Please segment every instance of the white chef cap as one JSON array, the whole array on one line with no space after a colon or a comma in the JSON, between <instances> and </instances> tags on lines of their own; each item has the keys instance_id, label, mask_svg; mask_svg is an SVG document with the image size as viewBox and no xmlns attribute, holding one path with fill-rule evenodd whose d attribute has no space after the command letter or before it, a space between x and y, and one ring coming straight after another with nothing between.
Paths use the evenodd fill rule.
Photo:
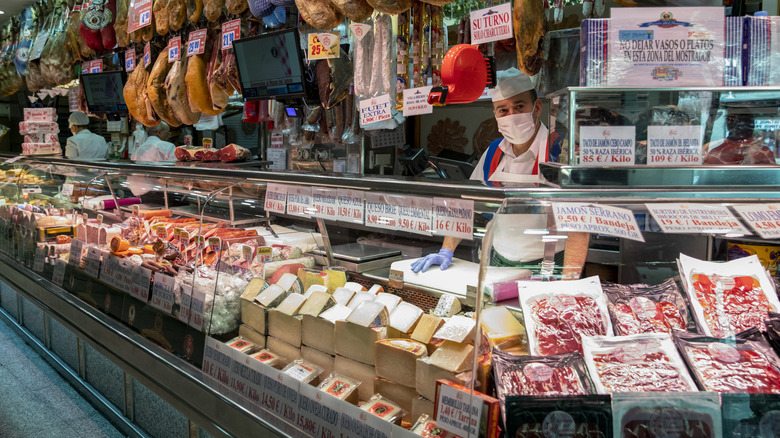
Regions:
<instances>
[{"instance_id":1,"label":"white chef cap","mask_svg":"<svg viewBox=\"0 0 780 438\"><path fill-rule=\"evenodd\" d=\"M89 125L89 117L81 111L75 111L70 114L68 119L69 127L76 126L85 126Z\"/></svg>"},{"instance_id":2,"label":"white chef cap","mask_svg":"<svg viewBox=\"0 0 780 438\"><path fill-rule=\"evenodd\" d=\"M493 102L510 98L524 92L535 89L530 77L513 67L509 69L497 73L497 83L496 87L489 90Z\"/></svg>"}]
</instances>

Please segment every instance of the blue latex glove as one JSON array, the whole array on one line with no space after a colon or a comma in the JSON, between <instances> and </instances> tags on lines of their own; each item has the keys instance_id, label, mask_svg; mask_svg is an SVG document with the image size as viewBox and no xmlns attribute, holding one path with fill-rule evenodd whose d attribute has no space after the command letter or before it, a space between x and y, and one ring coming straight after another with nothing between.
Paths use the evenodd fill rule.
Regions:
<instances>
[{"instance_id":1,"label":"blue latex glove","mask_svg":"<svg viewBox=\"0 0 780 438\"><path fill-rule=\"evenodd\" d=\"M428 255L415 261L412 265L412 269L414 273L425 272L433 265L440 265L440 269L443 270L447 269L452 263L453 253L451 250L445 248L441 248L438 253Z\"/></svg>"}]
</instances>

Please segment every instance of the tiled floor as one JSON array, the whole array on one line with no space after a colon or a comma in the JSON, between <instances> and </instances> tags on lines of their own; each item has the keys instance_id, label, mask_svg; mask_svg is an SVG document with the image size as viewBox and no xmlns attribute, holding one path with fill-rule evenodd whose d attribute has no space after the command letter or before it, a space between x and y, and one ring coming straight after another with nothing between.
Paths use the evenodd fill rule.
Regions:
<instances>
[{"instance_id":1,"label":"tiled floor","mask_svg":"<svg viewBox=\"0 0 780 438\"><path fill-rule=\"evenodd\" d=\"M71 437L87 438L96 437L120 437L124 436L85 400L80 394L0 319L0 437L6 438Z\"/></svg>"}]
</instances>

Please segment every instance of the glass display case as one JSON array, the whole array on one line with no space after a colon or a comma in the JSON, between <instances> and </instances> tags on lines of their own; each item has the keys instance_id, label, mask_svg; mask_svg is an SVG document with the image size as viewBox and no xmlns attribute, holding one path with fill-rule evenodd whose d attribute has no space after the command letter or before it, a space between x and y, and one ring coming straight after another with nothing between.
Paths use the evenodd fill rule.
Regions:
<instances>
[{"instance_id":1,"label":"glass display case","mask_svg":"<svg viewBox=\"0 0 780 438\"><path fill-rule=\"evenodd\" d=\"M648 167L592 168L552 164L542 170L549 183L497 188L474 182L448 184L410 179L341 176L117 163L81 163L58 159L26 158L6 164L0 211L0 277L74 327L100 323L94 342L130 371L168 395L168 401L209 430L241 436L260 426L282 435L305 436L347 430L356 422L388 436L403 436L407 430L361 411L379 402L402 411L393 422L410 428L423 413L432 417L440 377L499 398L509 428L519 423L523 395L535 395L540 406L553 400L548 393L519 393L487 383L490 370L522 370L529 356L584 353L575 367L583 378L582 397L567 400L575 405L602 403L610 382L598 376L591 345L536 318L544 305L550 309L594 307L582 321L588 335L643 335L655 328L668 337L659 341L667 349L673 327L714 336L733 336L780 308L774 287L780 232L778 176L770 166L659 168ZM414 272L413 261L440 249L444 238L461 239L449 268ZM749 290L762 305L749 310L750 318L740 322L722 303L723 297ZM679 310L681 326L664 313L655 322L635 291L648 288L650 304L671 303ZM360 384L354 398L323 396L316 386L340 378ZM691 390L710 388L700 375L690 375ZM728 262L720 272L707 263ZM641 172L665 172L659 180ZM750 276L753 287L737 289ZM574 301L562 297L570 290Z\"/></svg>"}]
</instances>

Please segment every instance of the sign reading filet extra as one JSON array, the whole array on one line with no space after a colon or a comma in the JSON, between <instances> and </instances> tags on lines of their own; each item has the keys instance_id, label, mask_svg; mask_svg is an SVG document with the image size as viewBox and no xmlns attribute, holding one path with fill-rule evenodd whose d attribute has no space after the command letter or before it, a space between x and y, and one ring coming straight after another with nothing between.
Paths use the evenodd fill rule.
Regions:
<instances>
[{"instance_id":1,"label":"sign reading filet extra","mask_svg":"<svg viewBox=\"0 0 780 438\"><path fill-rule=\"evenodd\" d=\"M443 198L433 198L433 221L432 228L434 234L455 237L468 240L473 240L474 205L473 200Z\"/></svg>"},{"instance_id":2,"label":"sign reading filet extra","mask_svg":"<svg viewBox=\"0 0 780 438\"><path fill-rule=\"evenodd\" d=\"M513 37L513 27L511 3L507 2L499 5L471 12L470 14L471 30L471 44L474 45L511 38Z\"/></svg>"},{"instance_id":3,"label":"sign reading filet extra","mask_svg":"<svg viewBox=\"0 0 780 438\"><path fill-rule=\"evenodd\" d=\"M221 46L222 50L227 50L233 47L233 41L240 38L240 18L235 20L229 21L222 24L222 37Z\"/></svg>"},{"instance_id":4,"label":"sign reading filet extra","mask_svg":"<svg viewBox=\"0 0 780 438\"><path fill-rule=\"evenodd\" d=\"M169 314L171 313L174 301L174 293L173 289L175 285L175 278L158 272L154 274L154 279L151 304L154 307Z\"/></svg>"},{"instance_id":5,"label":"sign reading filet extra","mask_svg":"<svg viewBox=\"0 0 780 438\"><path fill-rule=\"evenodd\" d=\"M312 188L312 204L314 211L313 216L325 219L338 219L337 212L338 190L325 188Z\"/></svg>"},{"instance_id":6,"label":"sign reading filet extra","mask_svg":"<svg viewBox=\"0 0 780 438\"><path fill-rule=\"evenodd\" d=\"M388 195L380 193L365 192L365 225L390 230L396 229L398 214L398 206L391 203Z\"/></svg>"},{"instance_id":7,"label":"sign reading filet extra","mask_svg":"<svg viewBox=\"0 0 780 438\"><path fill-rule=\"evenodd\" d=\"M722 7L661 7L655 8L614 8L609 24L608 86L637 86L641 87L664 86L674 87L689 86L723 86L725 17Z\"/></svg>"},{"instance_id":8,"label":"sign reading filet extra","mask_svg":"<svg viewBox=\"0 0 780 438\"><path fill-rule=\"evenodd\" d=\"M603 234L643 242L645 242L635 218L631 210L604 205L576 203L552 203L553 213L558 231L567 232L585 232Z\"/></svg>"},{"instance_id":9,"label":"sign reading filet extra","mask_svg":"<svg viewBox=\"0 0 780 438\"><path fill-rule=\"evenodd\" d=\"M396 197L399 203L398 212L397 229L401 231L405 231L418 234L431 235L431 226L433 214L433 198L405 196Z\"/></svg>"},{"instance_id":10,"label":"sign reading filet extra","mask_svg":"<svg viewBox=\"0 0 780 438\"><path fill-rule=\"evenodd\" d=\"M580 165L585 166L633 165L635 161L635 126L581 126L580 131Z\"/></svg>"},{"instance_id":11,"label":"sign reading filet extra","mask_svg":"<svg viewBox=\"0 0 780 438\"><path fill-rule=\"evenodd\" d=\"M734 206L735 210L762 239L776 239L780 238L780 204L776 203L774 204L760 204L740 205Z\"/></svg>"},{"instance_id":12,"label":"sign reading filet extra","mask_svg":"<svg viewBox=\"0 0 780 438\"><path fill-rule=\"evenodd\" d=\"M660 166L689 165L702 165L703 126L648 126L648 164Z\"/></svg>"},{"instance_id":13,"label":"sign reading filet extra","mask_svg":"<svg viewBox=\"0 0 780 438\"><path fill-rule=\"evenodd\" d=\"M340 32L333 33L308 33L307 60L314 60L336 58L340 57Z\"/></svg>"},{"instance_id":14,"label":"sign reading filet extra","mask_svg":"<svg viewBox=\"0 0 780 438\"><path fill-rule=\"evenodd\" d=\"M295 186L287 186L287 213L293 215L307 217L309 217L314 211L312 200L312 192L311 187Z\"/></svg>"},{"instance_id":15,"label":"sign reading filet extra","mask_svg":"<svg viewBox=\"0 0 780 438\"><path fill-rule=\"evenodd\" d=\"M364 198L365 192L359 190L339 189L338 191L337 204L337 216L338 220L362 224L364 220Z\"/></svg>"},{"instance_id":16,"label":"sign reading filet extra","mask_svg":"<svg viewBox=\"0 0 780 438\"><path fill-rule=\"evenodd\" d=\"M662 204L646 204L647 209L665 233L716 233L723 234L731 232L745 234L751 233L731 213L727 207L721 205L660 203Z\"/></svg>"},{"instance_id":17,"label":"sign reading filet extra","mask_svg":"<svg viewBox=\"0 0 780 438\"><path fill-rule=\"evenodd\" d=\"M406 89L403 90L403 115L406 117L414 115L429 114L433 112L433 106L428 103L428 97L432 88L433 87L428 86L422 87Z\"/></svg>"},{"instance_id":18,"label":"sign reading filet extra","mask_svg":"<svg viewBox=\"0 0 780 438\"><path fill-rule=\"evenodd\" d=\"M442 429L462 437L470 436L475 437L479 436L479 427L482 415L483 399L476 395L473 396L467 392L448 385L438 385L436 410L437 414L436 425Z\"/></svg>"},{"instance_id":19,"label":"sign reading filet extra","mask_svg":"<svg viewBox=\"0 0 780 438\"><path fill-rule=\"evenodd\" d=\"M203 54L205 50L205 44L207 29L202 29L191 32L189 35L187 45L187 57L200 54Z\"/></svg>"},{"instance_id":20,"label":"sign reading filet extra","mask_svg":"<svg viewBox=\"0 0 780 438\"><path fill-rule=\"evenodd\" d=\"M128 12L128 17L127 32L130 33L135 31L143 27L150 25L152 21L152 0L131 0Z\"/></svg>"},{"instance_id":21,"label":"sign reading filet extra","mask_svg":"<svg viewBox=\"0 0 780 438\"><path fill-rule=\"evenodd\" d=\"M264 207L267 212L274 212L284 214L285 212L286 203L288 187L284 185L269 183L266 187L266 192L265 196Z\"/></svg>"},{"instance_id":22,"label":"sign reading filet extra","mask_svg":"<svg viewBox=\"0 0 780 438\"><path fill-rule=\"evenodd\" d=\"M361 126L372 123L383 121L391 118L391 106L389 94L384 94L373 98L365 99L360 101L360 122Z\"/></svg>"},{"instance_id":23,"label":"sign reading filet extra","mask_svg":"<svg viewBox=\"0 0 780 438\"><path fill-rule=\"evenodd\" d=\"M131 72L135 69L136 61L136 54L135 49L130 49L132 50L127 50L125 53L125 68L126 72Z\"/></svg>"}]
</instances>

